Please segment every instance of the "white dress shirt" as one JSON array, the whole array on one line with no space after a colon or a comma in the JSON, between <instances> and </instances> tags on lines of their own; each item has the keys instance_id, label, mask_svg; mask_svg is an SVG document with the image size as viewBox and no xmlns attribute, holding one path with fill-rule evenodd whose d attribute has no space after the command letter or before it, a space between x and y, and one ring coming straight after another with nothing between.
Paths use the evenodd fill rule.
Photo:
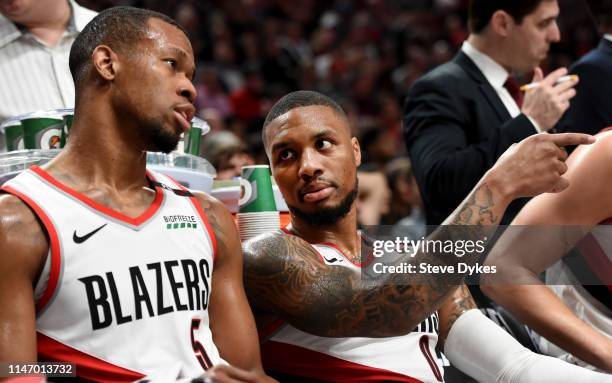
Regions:
<instances>
[{"instance_id":1,"label":"white dress shirt","mask_svg":"<svg viewBox=\"0 0 612 383\"><path fill-rule=\"evenodd\" d=\"M504 86L504 85L510 74L499 64L490 57L476 49L476 48L467 41L464 41L461 49L475 64L496 92L512 118L517 117L521 112L516 102ZM537 132L541 132L536 122L531 117L527 116Z\"/></svg>"},{"instance_id":2,"label":"white dress shirt","mask_svg":"<svg viewBox=\"0 0 612 383\"><path fill-rule=\"evenodd\" d=\"M0 123L12 116L38 110L42 110L74 107L74 86L68 64L70 48L77 35L97 13L87 9L70 0L71 16L68 27L58 44L54 47L48 47L26 29L19 27L0 14Z\"/></svg>"}]
</instances>

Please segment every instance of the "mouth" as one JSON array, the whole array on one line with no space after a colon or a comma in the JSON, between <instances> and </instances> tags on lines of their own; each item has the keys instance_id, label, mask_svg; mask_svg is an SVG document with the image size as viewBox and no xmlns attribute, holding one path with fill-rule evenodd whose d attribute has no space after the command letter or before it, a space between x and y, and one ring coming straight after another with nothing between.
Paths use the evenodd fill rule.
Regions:
<instances>
[{"instance_id":1,"label":"mouth","mask_svg":"<svg viewBox=\"0 0 612 383\"><path fill-rule=\"evenodd\" d=\"M191 121L195 113L195 108L191 105L185 105L187 106L178 107L173 110L174 113L182 128L182 131L185 132L189 130L191 126Z\"/></svg>"},{"instance_id":2,"label":"mouth","mask_svg":"<svg viewBox=\"0 0 612 383\"><path fill-rule=\"evenodd\" d=\"M330 196L334 192L334 187L328 184L312 184L301 189L300 192L301 199L305 202L317 202L322 200Z\"/></svg>"}]
</instances>

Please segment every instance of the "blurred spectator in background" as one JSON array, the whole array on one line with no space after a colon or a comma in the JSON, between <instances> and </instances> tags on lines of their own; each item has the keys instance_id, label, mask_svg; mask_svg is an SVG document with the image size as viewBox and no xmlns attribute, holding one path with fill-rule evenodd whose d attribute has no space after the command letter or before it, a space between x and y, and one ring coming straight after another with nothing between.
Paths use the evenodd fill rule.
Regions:
<instances>
[{"instance_id":1,"label":"blurred spectator in background","mask_svg":"<svg viewBox=\"0 0 612 383\"><path fill-rule=\"evenodd\" d=\"M223 86L214 67L205 65L198 77L198 81L197 90L198 94L195 103L198 114L202 113L204 109L212 109L216 111L221 118L227 118L232 115L232 107L226 90Z\"/></svg>"},{"instance_id":2,"label":"blurred spectator in background","mask_svg":"<svg viewBox=\"0 0 612 383\"><path fill-rule=\"evenodd\" d=\"M408 96L404 110L405 140L419 186L424 200L428 225L440 224L461 202L482 176L508 147L530 135L552 129L569 105L569 100L575 93L573 80L555 85L556 80L568 72L563 67L544 78L538 63L545 59L552 43L561 40L557 22L559 8L556 0L471 0L469 7L470 34L453 60L436 68L413 85ZM541 86L526 94L523 100L512 75L528 73L535 70L533 81L541 81ZM501 223L508 223L526 201L514 201L508 209Z\"/></svg>"},{"instance_id":3,"label":"blurred spectator in background","mask_svg":"<svg viewBox=\"0 0 612 383\"><path fill-rule=\"evenodd\" d=\"M596 21L603 36L597 48L593 50L583 57L570 68L570 72L579 75L580 81L576 87L577 95L573 100L568 111L560 121L558 131L582 132L592 134L596 134L604 128L612 125L612 96L609 91L612 87L612 0L589 0L591 14Z\"/></svg>"},{"instance_id":4,"label":"blurred spectator in background","mask_svg":"<svg viewBox=\"0 0 612 383\"><path fill-rule=\"evenodd\" d=\"M241 170L243 166L255 164L253 159L248 152L245 144L237 136L230 132L226 131L213 132L206 136L202 146L203 157L207 159L215 168L217 172L216 180L228 180L241 175Z\"/></svg>"},{"instance_id":5,"label":"blurred spectator in background","mask_svg":"<svg viewBox=\"0 0 612 383\"><path fill-rule=\"evenodd\" d=\"M259 67L253 64L244 70L245 80L242 86L231 93L230 100L234 114L246 125L257 119L262 118L263 114L262 101L263 90L264 84Z\"/></svg>"},{"instance_id":6,"label":"blurred spectator in background","mask_svg":"<svg viewBox=\"0 0 612 383\"><path fill-rule=\"evenodd\" d=\"M401 157L390 162L385 168L385 172L387 183L391 192L391 203L392 209L382 217L381 223L387 225L394 225L392 234L411 239L418 240L426 234L426 224L422 201L416 180L413 173L411 164L409 158Z\"/></svg>"},{"instance_id":7,"label":"blurred spectator in background","mask_svg":"<svg viewBox=\"0 0 612 383\"><path fill-rule=\"evenodd\" d=\"M357 221L359 225L380 225L382 216L389 213L390 209L390 204L391 192L387 185L384 173L375 167L369 166L361 166L357 172L358 182L358 193L356 205L357 207Z\"/></svg>"},{"instance_id":8,"label":"blurred spectator in background","mask_svg":"<svg viewBox=\"0 0 612 383\"><path fill-rule=\"evenodd\" d=\"M74 107L74 86L68 65L69 50L77 35L96 14L71 0L0 0L0 122L12 116L39 110Z\"/></svg>"},{"instance_id":9,"label":"blurred spectator in background","mask_svg":"<svg viewBox=\"0 0 612 383\"><path fill-rule=\"evenodd\" d=\"M386 163L392 159L396 155L395 144L396 142L388 131L382 129L378 126L369 126L371 127L364 128L362 133L359 137L362 151L362 162L377 169L382 170Z\"/></svg>"}]
</instances>

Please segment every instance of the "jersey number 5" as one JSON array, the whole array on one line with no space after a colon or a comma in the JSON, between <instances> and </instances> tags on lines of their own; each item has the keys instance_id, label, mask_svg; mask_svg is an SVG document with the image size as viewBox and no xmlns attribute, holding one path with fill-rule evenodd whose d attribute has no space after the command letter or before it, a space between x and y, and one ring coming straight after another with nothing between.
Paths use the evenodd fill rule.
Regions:
<instances>
[{"instance_id":1,"label":"jersey number 5","mask_svg":"<svg viewBox=\"0 0 612 383\"><path fill-rule=\"evenodd\" d=\"M201 319L197 318L193 318L191 324L191 342L193 350L198 361L204 370L206 370L212 367L212 363L203 346L199 341L195 339L195 331L198 330L201 323Z\"/></svg>"}]
</instances>

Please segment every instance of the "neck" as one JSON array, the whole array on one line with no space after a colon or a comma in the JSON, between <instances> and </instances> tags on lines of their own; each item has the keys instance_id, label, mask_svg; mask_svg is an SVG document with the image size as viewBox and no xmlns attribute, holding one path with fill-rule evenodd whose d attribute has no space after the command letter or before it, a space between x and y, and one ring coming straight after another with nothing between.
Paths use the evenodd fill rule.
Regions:
<instances>
[{"instance_id":1,"label":"neck","mask_svg":"<svg viewBox=\"0 0 612 383\"><path fill-rule=\"evenodd\" d=\"M53 47L58 43L67 28L71 13L71 8L67 0L54 1L48 6L40 7L40 11L36 13L28 20L22 23L31 33L48 46Z\"/></svg>"},{"instance_id":2,"label":"neck","mask_svg":"<svg viewBox=\"0 0 612 383\"><path fill-rule=\"evenodd\" d=\"M291 230L310 243L317 243L330 242L335 244L341 248L345 253L357 259L360 255L361 246L360 245L360 238L357 232L357 218L356 205L354 202L351 209L347 215L341 218L335 223L331 225L317 226L313 226L296 216L292 214L291 219Z\"/></svg>"},{"instance_id":3,"label":"neck","mask_svg":"<svg viewBox=\"0 0 612 383\"><path fill-rule=\"evenodd\" d=\"M61 169L86 185L104 185L118 191L127 191L133 188L141 188L147 185L146 176L146 148L137 134L138 127L130 124L126 119L120 120L116 113L108 103L101 102L82 105L77 107L69 140L65 148L49 166L49 170Z\"/></svg>"},{"instance_id":4,"label":"neck","mask_svg":"<svg viewBox=\"0 0 612 383\"><path fill-rule=\"evenodd\" d=\"M512 72L512 68L507 64L507 60L505 56L506 49L503 49L503 41L494 38L485 34L488 32L484 32L481 34L470 34L467 40L472 46L482 53L485 54L500 65L510 73ZM510 52L511 55L514 52Z\"/></svg>"}]
</instances>

